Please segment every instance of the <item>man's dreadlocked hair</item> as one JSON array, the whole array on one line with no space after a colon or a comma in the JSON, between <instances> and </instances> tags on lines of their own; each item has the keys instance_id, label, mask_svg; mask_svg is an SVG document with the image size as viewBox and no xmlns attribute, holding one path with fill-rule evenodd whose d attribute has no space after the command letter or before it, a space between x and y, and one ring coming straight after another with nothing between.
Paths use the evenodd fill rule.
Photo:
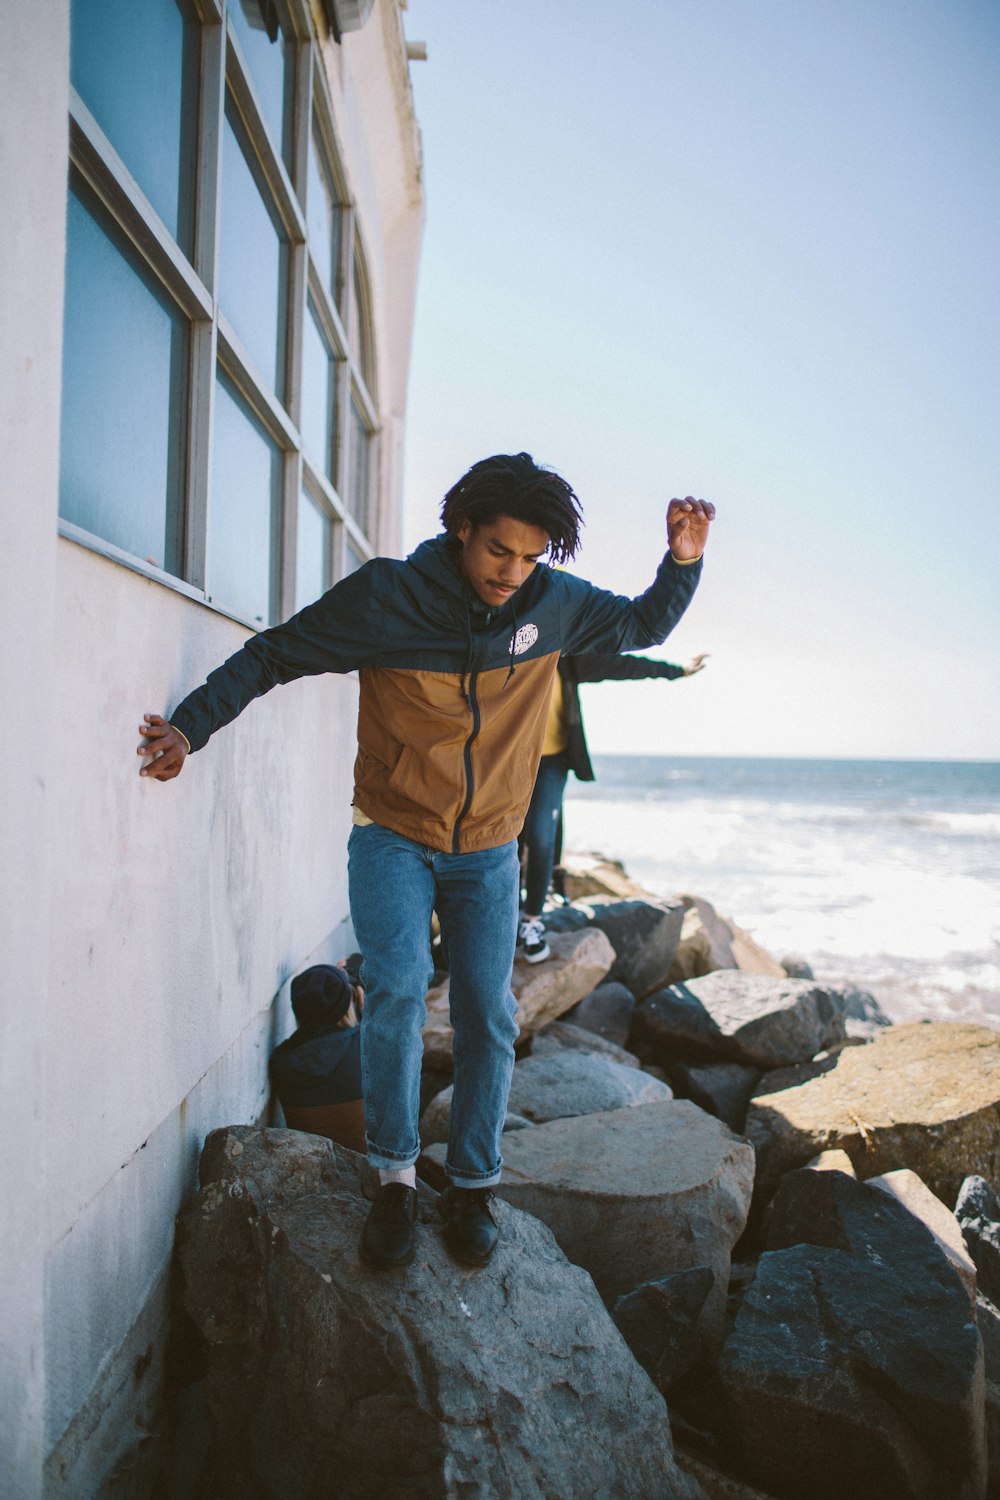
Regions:
<instances>
[{"instance_id":1,"label":"man's dreadlocked hair","mask_svg":"<svg viewBox=\"0 0 1000 1500\"><path fill-rule=\"evenodd\" d=\"M579 501L570 485L555 472L538 466L528 453L496 455L477 462L448 492L442 504L441 521L447 533L454 537L467 520L474 529L505 516L545 529L550 539L550 560L557 564L570 560L578 549L583 521Z\"/></svg>"}]
</instances>

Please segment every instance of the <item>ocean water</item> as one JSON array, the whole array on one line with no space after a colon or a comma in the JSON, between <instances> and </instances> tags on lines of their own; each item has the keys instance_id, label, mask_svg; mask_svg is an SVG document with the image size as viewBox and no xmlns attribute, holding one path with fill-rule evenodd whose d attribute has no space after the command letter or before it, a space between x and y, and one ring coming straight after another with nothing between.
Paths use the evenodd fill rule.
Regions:
<instances>
[{"instance_id":1,"label":"ocean water","mask_svg":"<svg viewBox=\"0 0 1000 1500\"><path fill-rule=\"evenodd\" d=\"M569 777L565 806L565 847L621 859L631 875L657 894L696 893L747 930L780 959L791 952L805 957L819 979L850 978L875 994L894 1021L928 1018L972 1021L1000 1028L1000 764L649 756L595 756L596 783L586 784Z\"/></svg>"}]
</instances>

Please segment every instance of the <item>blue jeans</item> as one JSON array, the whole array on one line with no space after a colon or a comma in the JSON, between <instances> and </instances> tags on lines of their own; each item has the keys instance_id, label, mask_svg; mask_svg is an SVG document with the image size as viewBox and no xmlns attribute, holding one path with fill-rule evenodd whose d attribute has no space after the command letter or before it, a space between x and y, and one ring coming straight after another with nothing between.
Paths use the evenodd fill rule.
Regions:
<instances>
[{"instance_id":1,"label":"blue jeans","mask_svg":"<svg viewBox=\"0 0 1000 1500\"><path fill-rule=\"evenodd\" d=\"M352 919L363 961L360 978L366 995L360 1032L366 1139L370 1164L393 1171L415 1163L420 1151L418 1129L425 995L432 972L430 937L432 912L437 909L448 952L450 1016L453 1029L454 1088L446 1160L447 1175L456 1183L482 1188L499 1182L501 1170L500 1144L514 1059L516 1002L510 988L517 927L518 864L516 842L469 854L442 853L374 824L353 828L349 839L349 879Z\"/></svg>"},{"instance_id":2,"label":"blue jeans","mask_svg":"<svg viewBox=\"0 0 1000 1500\"><path fill-rule=\"evenodd\" d=\"M532 795L520 840L526 849L525 910L531 916L540 915L551 884L557 834L569 764L565 752L541 757Z\"/></svg>"}]
</instances>

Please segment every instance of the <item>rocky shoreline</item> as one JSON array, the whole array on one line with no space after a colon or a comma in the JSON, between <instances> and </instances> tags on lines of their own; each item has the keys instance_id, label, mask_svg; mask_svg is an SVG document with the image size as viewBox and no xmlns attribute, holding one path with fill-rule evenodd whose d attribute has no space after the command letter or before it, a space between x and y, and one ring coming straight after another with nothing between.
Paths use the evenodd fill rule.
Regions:
<instances>
[{"instance_id":1,"label":"rocky shoreline","mask_svg":"<svg viewBox=\"0 0 1000 1500\"><path fill-rule=\"evenodd\" d=\"M636 887L618 864L593 858L568 864L565 904L548 917L552 958L514 968L521 1032L506 1125L500 1249L485 1271L462 1271L444 1254L433 1205L443 1178L451 1048L446 978L427 995L420 1251L403 1275L364 1271L355 1248L373 1183L363 1159L317 1136L240 1125L212 1133L204 1149L201 1192L182 1217L177 1247L185 1318L193 1322L205 1361L197 1386L210 1422L195 1495L254 1497L508 1497L767 1500L977 1500L1000 1492L1000 1035L989 1028L941 1021L894 1026L863 989L815 981L802 959L778 961L698 896L662 901Z\"/></svg>"}]
</instances>

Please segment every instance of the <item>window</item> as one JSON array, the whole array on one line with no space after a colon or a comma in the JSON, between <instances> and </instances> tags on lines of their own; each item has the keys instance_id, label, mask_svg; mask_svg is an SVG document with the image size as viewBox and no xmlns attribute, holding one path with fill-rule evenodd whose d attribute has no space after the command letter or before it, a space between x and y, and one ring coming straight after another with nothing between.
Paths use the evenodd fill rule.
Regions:
<instances>
[{"instance_id":1,"label":"window","mask_svg":"<svg viewBox=\"0 0 1000 1500\"><path fill-rule=\"evenodd\" d=\"M284 393L284 328L287 293L287 242L280 222L268 197L253 149L231 102L225 112L222 154L218 277L220 309L227 317L266 381L280 398Z\"/></svg>"},{"instance_id":2,"label":"window","mask_svg":"<svg viewBox=\"0 0 1000 1500\"><path fill-rule=\"evenodd\" d=\"M332 480L334 463L336 412L336 368L331 347L314 304L311 298L308 303L304 331L302 410L301 424L304 449L321 472Z\"/></svg>"},{"instance_id":3,"label":"window","mask_svg":"<svg viewBox=\"0 0 1000 1500\"><path fill-rule=\"evenodd\" d=\"M82 181L73 173L68 206L60 490L64 517L167 573L179 574L188 350L188 325Z\"/></svg>"},{"instance_id":4,"label":"window","mask_svg":"<svg viewBox=\"0 0 1000 1500\"><path fill-rule=\"evenodd\" d=\"M371 555L377 543L379 435L371 292L357 218L345 186L309 0L71 0L71 164L68 213L60 504L63 534L185 589L256 627L273 622L322 593L336 578Z\"/></svg>"},{"instance_id":5,"label":"window","mask_svg":"<svg viewBox=\"0 0 1000 1500\"><path fill-rule=\"evenodd\" d=\"M298 525L298 563L296 577L296 608L300 609L317 599L328 589L332 580L332 558L334 524L322 506L304 491L301 497Z\"/></svg>"},{"instance_id":6,"label":"window","mask_svg":"<svg viewBox=\"0 0 1000 1500\"><path fill-rule=\"evenodd\" d=\"M272 617L272 544L280 468L280 452L222 372L217 379L208 539L208 573L212 597L256 624L266 624Z\"/></svg>"}]
</instances>

